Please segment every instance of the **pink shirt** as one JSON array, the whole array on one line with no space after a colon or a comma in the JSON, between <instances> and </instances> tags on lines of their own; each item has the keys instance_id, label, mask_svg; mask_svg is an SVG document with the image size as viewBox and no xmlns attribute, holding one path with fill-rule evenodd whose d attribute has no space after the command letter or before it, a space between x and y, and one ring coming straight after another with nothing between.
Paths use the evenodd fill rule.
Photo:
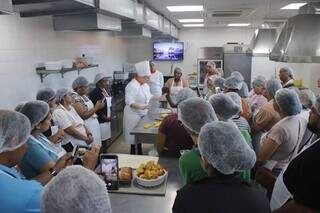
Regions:
<instances>
[{"instance_id":1,"label":"pink shirt","mask_svg":"<svg viewBox=\"0 0 320 213\"><path fill-rule=\"evenodd\" d=\"M253 113L253 114L258 110L266 103L269 101L262 95L259 95L255 94L253 90L251 90L249 94L248 100L251 110Z\"/></svg>"}]
</instances>

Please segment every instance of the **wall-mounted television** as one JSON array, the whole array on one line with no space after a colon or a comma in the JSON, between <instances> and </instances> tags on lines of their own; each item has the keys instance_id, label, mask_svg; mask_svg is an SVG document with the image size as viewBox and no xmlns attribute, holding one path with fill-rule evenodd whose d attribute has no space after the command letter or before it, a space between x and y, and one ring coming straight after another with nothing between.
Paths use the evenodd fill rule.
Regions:
<instances>
[{"instance_id":1,"label":"wall-mounted television","mask_svg":"<svg viewBox=\"0 0 320 213\"><path fill-rule=\"evenodd\" d=\"M184 43L182 42L172 42L174 43L166 42L154 42L153 45L153 60L156 61L182 61L184 58Z\"/></svg>"}]
</instances>

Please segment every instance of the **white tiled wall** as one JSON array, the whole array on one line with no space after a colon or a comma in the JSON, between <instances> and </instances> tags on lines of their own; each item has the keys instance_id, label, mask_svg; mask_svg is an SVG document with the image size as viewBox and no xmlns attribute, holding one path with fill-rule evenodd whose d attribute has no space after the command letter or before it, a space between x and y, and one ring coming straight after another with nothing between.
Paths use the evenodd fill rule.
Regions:
<instances>
[{"instance_id":1,"label":"white tiled wall","mask_svg":"<svg viewBox=\"0 0 320 213\"><path fill-rule=\"evenodd\" d=\"M64 74L64 79L58 74L49 75L41 84L39 76L35 73L35 68L38 63L55 60L68 59L73 59L83 53L94 58L94 62L99 64L99 68L93 68L81 71L81 75L86 76L91 82L97 72L102 72L108 75L112 75L113 71L122 69L122 64L127 61L128 51L128 41L114 36L111 32L54 32L52 25L52 18L48 16L31 18L21 18L17 15L12 15L8 16L0 16L0 108L14 108L19 102L35 99L35 94L39 88L50 87L57 89L63 87L71 87L71 83L78 75L77 71Z\"/></svg>"}]
</instances>

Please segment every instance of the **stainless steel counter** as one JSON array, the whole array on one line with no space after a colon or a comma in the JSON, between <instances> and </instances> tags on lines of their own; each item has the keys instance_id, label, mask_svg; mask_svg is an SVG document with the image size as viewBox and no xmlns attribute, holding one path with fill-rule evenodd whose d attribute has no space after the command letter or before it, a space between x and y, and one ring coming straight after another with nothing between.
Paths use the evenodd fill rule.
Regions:
<instances>
[{"instance_id":1,"label":"stainless steel counter","mask_svg":"<svg viewBox=\"0 0 320 213\"><path fill-rule=\"evenodd\" d=\"M136 143L140 143L155 144L157 139L156 139L158 132L158 128L153 127L153 126L147 129L144 128L144 125L147 124L154 124L152 123L156 120L150 120L148 116L144 116L139 122L135 128L130 132L130 134L135 135L135 139Z\"/></svg>"},{"instance_id":2,"label":"stainless steel counter","mask_svg":"<svg viewBox=\"0 0 320 213\"><path fill-rule=\"evenodd\" d=\"M168 179L166 195L164 196L151 196L139 195L119 194L109 193L111 203L113 212L114 213L171 213L173 204L176 196L176 191L182 187L182 180L179 173L178 163L178 159L171 158L160 158L159 163L163 165L167 169L168 173Z\"/></svg>"}]
</instances>

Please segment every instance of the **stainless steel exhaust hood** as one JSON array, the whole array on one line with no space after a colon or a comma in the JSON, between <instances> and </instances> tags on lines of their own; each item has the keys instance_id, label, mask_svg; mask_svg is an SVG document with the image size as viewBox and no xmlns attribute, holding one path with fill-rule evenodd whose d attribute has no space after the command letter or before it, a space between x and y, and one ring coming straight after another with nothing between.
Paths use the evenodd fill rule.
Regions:
<instances>
[{"instance_id":1,"label":"stainless steel exhaust hood","mask_svg":"<svg viewBox=\"0 0 320 213\"><path fill-rule=\"evenodd\" d=\"M0 15L8 15L13 13L12 7L11 0L1 0L0 3Z\"/></svg>"},{"instance_id":2,"label":"stainless steel exhaust hood","mask_svg":"<svg viewBox=\"0 0 320 213\"><path fill-rule=\"evenodd\" d=\"M276 43L269 56L270 60L282 62L301 63L320 63L320 3L310 3L299 9L299 15L289 18L282 31Z\"/></svg>"},{"instance_id":3,"label":"stainless steel exhaust hood","mask_svg":"<svg viewBox=\"0 0 320 213\"><path fill-rule=\"evenodd\" d=\"M253 56L258 57L268 57L268 56L275 44L277 37L277 33L276 29L257 29L255 32L254 36L252 39L250 46L251 50L252 50Z\"/></svg>"}]
</instances>

